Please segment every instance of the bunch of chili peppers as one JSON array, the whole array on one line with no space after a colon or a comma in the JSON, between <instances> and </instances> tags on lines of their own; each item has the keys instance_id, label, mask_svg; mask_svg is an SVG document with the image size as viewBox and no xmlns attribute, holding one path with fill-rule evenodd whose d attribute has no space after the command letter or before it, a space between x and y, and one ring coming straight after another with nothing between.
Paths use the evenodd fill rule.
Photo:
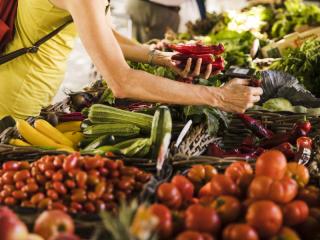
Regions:
<instances>
[{"instance_id":1,"label":"bunch of chili peppers","mask_svg":"<svg viewBox=\"0 0 320 240\"><path fill-rule=\"evenodd\" d=\"M312 127L309 121L305 120L295 123L292 129L284 133L274 133L268 129L259 121L246 114L237 114L238 118L240 118L247 128L252 131L253 135L246 137L238 148L234 149L231 151L225 151L216 144L211 144L209 148L209 155L219 157L238 157L246 159L255 158L267 149L276 149L282 152L286 156L288 160L292 160L305 165L310 161L312 148L312 140L307 136ZM296 144L296 148L292 145Z\"/></svg>"},{"instance_id":2,"label":"bunch of chili peppers","mask_svg":"<svg viewBox=\"0 0 320 240\"><path fill-rule=\"evenodd\" d=\"M171 44L167 47L172 50L177 52L177 54L173 55L172 58L180 69L184 69L186 65L189 58L192 60L191 71L195 69L197 61L200 57L202 60L202 64L200 72L205 73L209 64L213 65L212 66L212 70L213 74L216 74L223 70L224 70L224 59L220 55L224 52L224 48L223 44L206 46L199 42L194 44Z\"/></svg>"}]
</instances>

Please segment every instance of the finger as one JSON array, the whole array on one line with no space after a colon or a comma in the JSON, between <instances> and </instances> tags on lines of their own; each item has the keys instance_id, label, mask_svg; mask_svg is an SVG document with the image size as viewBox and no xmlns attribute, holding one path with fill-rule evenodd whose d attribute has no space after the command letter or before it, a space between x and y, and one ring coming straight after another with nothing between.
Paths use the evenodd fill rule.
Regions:
<instances>
[{"instance_id":1,"label":"finger","mask_svg":"<svg viewBox=\"0 0 320 240\"><path fill-rule=\"evenodd\" d=\"M195 68L192 74L192 76L199 76L200 74L202 62L202 58L198 58L196 64Z\"/></svg>"},{"instance_id":2,"label":"finger","mask_svg":"<svg viewBox=\"0 0 320 240\"><path fill-rule=\"evenodd\" d=\"M208 79L211 75L212 71L212 64L209 64L207 67L206 71L204 75L204 79Z\"/></svg>"},{"instance_id":3,"label":"finger","mask_svg":"<svg viewBox=\"0 0 320 240\"><path fill-rule=\"evenodd\" d=\"M263 89L259 87L250 87L251 93L251 94L255 96L259 96L263 94Z\"/></svg>"},{"instance_id":4,"label":"finger","mask_svg":"<svg viewBox=\"0 0 320 240\"><path fill-rule=\"evenodd\" d=\"M183 78L184 77L187 77L190 71L192 63L192 58L188 58L187 63L182 73Z\"/></svg>"},{"instance_id":5,"label":"finger","mask_svg":"<svg viewBox=\"0 0 320 240\"><path fill-rule=\"evenodd\" d=\"M252 102L255 103L260 101L260 96L252 96Z\"/></svg>"},{"instance_id":6,"label":"finger","mask_svg":"<svg viewBox=\"0 0 320 240\"><path fill-rule=\"evenodd\" d=\"M247 79L235 78L229 81L231 84L246 85L246 86L249 85L250 81Z\"/></svg>"}]
</instances>

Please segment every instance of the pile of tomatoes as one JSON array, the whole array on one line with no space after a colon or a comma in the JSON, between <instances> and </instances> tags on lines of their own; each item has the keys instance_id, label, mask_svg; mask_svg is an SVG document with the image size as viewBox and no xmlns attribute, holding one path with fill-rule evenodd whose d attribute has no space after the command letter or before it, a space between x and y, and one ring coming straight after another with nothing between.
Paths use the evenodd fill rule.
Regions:
<instances>
[{"instance_id":1,"label":"pile of tomatoes","mask_svg":"<svg viewBox=\"0 0 320 240\"><path fill-rule=\"evenodd\" d=\"M223 174L217 172L215 168L209 165L194 165L185 176L179 175L174 176L171 181L160 185L157 190L157 203L150 206L150 210L159 220L157 231L160 239L193 240L210 240L217 239L230 240L287 239L293 240L304 239L314 239L320 232L320 190L313 186L307 186L309 179L309 173L305 166L292 162L288 163L284 155L279 150L271 150L260 155L256 162L255 171L247 162L236 162L230 165Z\"/></svg>"},{"instance_id":2,"label":"pile of tomatoes","mask_svg":"<svg viewBox=\"0 0 320 240\"><path fill-rule=\"evenodd\" d=\"M77 213L81 212L94 213L104 210L115 211L120 201L130 199L136 196L142 189L145 183L149 181L151 175L137 168L124 166L123 161L119 160L114 161L100 156L82 156L78 153L68 155L50 156L46 156L30 164L24 161L10 161L3 164L0 173L0 203L9 206L16 206L37 208L44 209L57 209L72 213Z\"/></svg>"}]
</instances>

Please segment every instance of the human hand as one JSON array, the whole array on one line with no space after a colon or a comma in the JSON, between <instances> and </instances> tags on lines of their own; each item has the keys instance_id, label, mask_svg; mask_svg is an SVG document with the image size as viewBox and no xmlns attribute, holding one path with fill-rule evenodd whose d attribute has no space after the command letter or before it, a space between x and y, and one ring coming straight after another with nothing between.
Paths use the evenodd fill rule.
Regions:
<instances>
[{"instance_id":1,"label":"human hand","mask_svg":"<svg viewBox=\"0 0 320 240\"><path fill-rule=\"evenodd\" d=\"M202 74L201 72L202 60L200 57L197 61L193 71L191 71L192 62L192 58L189 58L186 65L184 69L180 69L177 65L178 65L178 62L172 60L172 56L176 54L177 53L169 52L160 52L155 54L155 61L154 61L157 65L157 62L161 65L165 66L169 68L179 75L184 78L201 76L202 78L207 79L211 76L212 72L212 65L210 64L208 65L206 71Z\"/></svg>"},{"instance_id":2,"label":"human hand","mask_svg":"<svg viewBox=\"0 0 320 240\"><path fill-rule=\"evenodd\" d=\"M262 88L258 87L259 88L253 87L249 87L249 80L236 78L227 83L222 87L218 89L218 100L217 107L227 112L239 113L243 113L249 108L253 107L254 103L258 102L260 101L260 97L263 93Z\"/></svg>"}]
</instances>

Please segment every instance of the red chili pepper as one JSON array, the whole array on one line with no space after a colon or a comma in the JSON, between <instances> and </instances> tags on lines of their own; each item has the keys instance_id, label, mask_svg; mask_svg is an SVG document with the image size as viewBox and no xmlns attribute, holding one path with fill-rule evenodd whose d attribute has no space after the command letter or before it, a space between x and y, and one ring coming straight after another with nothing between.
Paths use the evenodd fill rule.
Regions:
<instances>
[{"instance_id":1,"label":"red chili pepper","mask_svg":"<svg viewBox=\"0 0 320 240\"><path fill-rule=\"evenodd\" d=\"M281 151L286 157L289 161L289 159L293 159L295 155L294 149L293 145L288 142L284 142L286 143L283 143L273 148L274 149Z\"/></svg>"},{"instance_id":2,"label":"red chili pepper","mask_svg":"<svg viewBox=\"0 0 320 240\"><path fill-rule=\"evenodd\" d=\"M196 43L198 44L174 44L168 45L168 49L169 48L172 50L185 54L193 54L197 55L202 54L206 54L221 55L224 51L225 50L223 45L222 44L214 45L207 46L202 44Z\"/></svg>"},{"instance_id":3,"label":"red chili pepper","mask_svg":"<svg viewBox=\"0 0 320 240\"><path fill-rule=\"evenodd\" d=\"M60 116L59 117L59 122L77 121L83 121L85 118L81 112L74 112L72 113L64 114Z\"/></svg>"},{"instance_id":4,"label":"red chili pepper","mask_svg":"<svg viewBox=\"0 0 320 240\"><path fill-rule=\"evenodd\" d=\"M270 139L274 135L273 132L264 127L261 123L261 122L253 118L248 115L244 114L237 114L237 115L242 121L246 126L248 128L257 136L261 138L265 138Z\"/></svg>"},{"instance_id":5,"label":"red chili pepper","mask_svg":"<svg viewBox=\"0 0 320 240\"><path fill-rule=\"evenodd\" d=\"M210 143L208 150L208 154L211 156L219 157L223 157L226 153L217 143L212 143L211 145Z\"/></svg>"},{"instance_id":6,"label":"red chili pepper","mask_svg":"<svg viewBox=\"0 0 320 240\"><path fill-rule=\"evenodd\" d=\"M202 64L212 64L210 63L214 62L214 58L212 54L200 54L202 55L186 54L179 53L172 56L171 59L176 61L187 62L187 61L190 57L192 60L193 61L197 61L200 57L202 60Z\"/></svg>"},{"instance_id":7,"label":"red chili pepper","mask_svg":"<svg viewBox=\"0 0 320 240\"><path fill-rule=\"evenodd\" d=\"M257 137L253 135L248 135L250 136L246 136L242 141L241 146L255 146L257 142Z\"/></svg>"},{"instance_id":8,"label":"red chili pepper","mask_svg":"<svg viewBox=\"0 0 320 240\"><path fill-rule=\"evenodd\" d=\"M299 162L297 163L302 164L304 165L308 164L311 158L312 148L312 140L308 137L301 137L297 139L297 150L298 150L294 158L294 161Z\"/></svg>"}]
</instances>

